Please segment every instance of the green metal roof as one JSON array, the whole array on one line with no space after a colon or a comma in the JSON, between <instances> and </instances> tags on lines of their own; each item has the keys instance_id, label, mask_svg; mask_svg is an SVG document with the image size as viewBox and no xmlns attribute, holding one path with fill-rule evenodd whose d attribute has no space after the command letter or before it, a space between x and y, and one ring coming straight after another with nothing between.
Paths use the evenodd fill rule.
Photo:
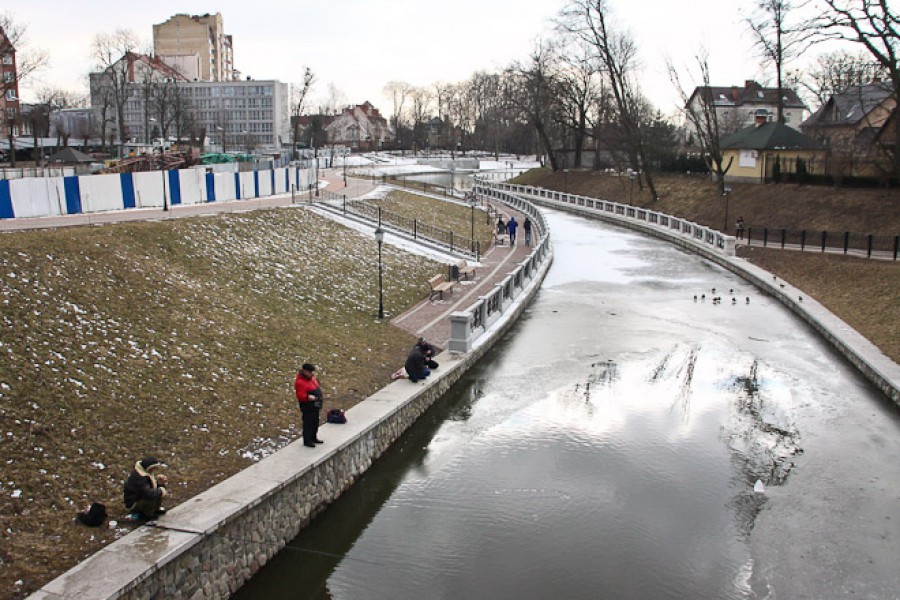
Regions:
<instances>
[{"instance_id":1,"label":"green metal roof","mask_svg":"<svg viewBox=\"0 0 900 600\"><path fill-rule=\"evenodd\" d=\"M722 138L719 143L723 149L781 150L821 150L825 147L816 140L807 136L796 130L781 123L769 122L759 126L754 125Z\"/></svg>"}]
</instances>

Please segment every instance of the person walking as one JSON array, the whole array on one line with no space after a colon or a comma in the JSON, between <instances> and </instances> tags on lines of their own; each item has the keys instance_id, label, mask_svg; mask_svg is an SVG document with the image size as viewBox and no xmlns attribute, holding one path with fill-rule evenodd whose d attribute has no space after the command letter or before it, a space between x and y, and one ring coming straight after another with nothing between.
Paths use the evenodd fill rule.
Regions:
<instances>
[{"instance_id":1,"label":"person walking","mask_svg":"<svg viewBox=\"0 0 900 600\"><path fill-rule=\"evenodd\" d=\"M162 501L167 495L167 479L165 475L157 473L158 469L166 466L155 457L148 456L135 463L133 470L123 485L123 497L125 508L130 514L131 520L147 520L163 515L166 511L161 505Z\"/></svg>"},{"instance_id":2,"label":"person walking","mask_svg":"<svg viewBox=\"0 0 900 600\"><path fill-rule=\"evenodd\" d=\"M516 241L516 232L518 225L513 215L507 223L507 228L510 242L510 246L514 246Z\"/></svg>"},{"instance_id":3,"label":"person walking","mask_svg":"<svg viewBox=\"0 0 900 600\"><path fill-rule=\"evenodd\" d=\"M507 227L503 219L502 215L498 217L497 225L496 223L497 234L502 235L506 232Z\"/></svg>"},{"instance_id":4,"label":"person walking","mask_svg":"<svg viewBox=\"0 0 900 600\"><path fill-rule=\"evenodd\" d=\"M739 216L736 222L736 235L737 239L744 239L744 227L745 229L743 217Z\"/></svg>"},{"instance_id":5,"label":"person walking","mask_svg":"<svg viewBox=\"0 0 900 600\"><path fill-rule=\"evenodd\" d=\"M323 398L320 386L314 375L316 367L306 362L298 372L295 382L295 391L302 416L302 429L304 446L312 447L325 442L317 437L319 425L319 417L323 402Z\"/></svg>"},{"instance_id":6,"label":"person walking","mask_svg":"<svg viewBox=\"0 0 900 600\"><path fill-rule=\"evenodd\" d=\"M526 246L531 246L532 232L532 223L527 215L523 223L523 227L525 234L525 242Z\"/></svg>"}]
</instances>

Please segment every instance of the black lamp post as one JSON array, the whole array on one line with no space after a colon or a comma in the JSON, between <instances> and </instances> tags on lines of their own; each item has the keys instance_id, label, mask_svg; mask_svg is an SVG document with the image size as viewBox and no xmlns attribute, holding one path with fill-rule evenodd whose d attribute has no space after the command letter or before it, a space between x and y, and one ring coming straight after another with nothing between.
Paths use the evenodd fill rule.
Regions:
<instances>
[{"instance_id":1,"label":"black lamp post","mask_svg":"<svg viewBox=\"0 0 900 600\"><path fill-rule=\"evenodd\" d=\"M633 192L634 182L637 176L637 173L633 171L629 171L630 182L629 205L633 205Z\"/></svg>"},{"instance_id":2,"label":"black lamp post","mask_svg":"<svg viewBox=\"0 0 900 600\"><path fill-rule=\"evenodd\" d=\"M725 213L724 220L723 233L727 233L728 227L728 204L729 198L732 188L727 186L723 188L723 194L725 201Z\"/></svg>"},{"instance_id":3,"label":"black lamp post","mask_svg":"<svg viewBox=\"0 0 900 600\"><path fill-rule=\"evenodd\" d=\"M475 208L478 202L477 197L473 191L470 199L471 215L471 242L472 246L471 249L474 254L475 250Z\"/></svg>"},{"instance_id":4,"label":"black lamp post","mask_svg":"<svg viewBox=\"0 0 900 600\"><path fill-rule=\"evenodd\" d=\"M378 275L379 295L378 318L380 321L384 316L383 302L382 267L382 246L384 235L384 231L379 226L374 232L377 244L378 244Z\"/></svg>"},{"instance_id":5,"label":"black lamp post","mask_svg":"<svg viewBox=\"0 0 900 600\"><path fill-rule=\"evenodd\" d=\"M347 186L347 161L349 154L349 150L348 150L344 153L343 166L343 182L346 189Z\"/></svg>"}]
</instances>

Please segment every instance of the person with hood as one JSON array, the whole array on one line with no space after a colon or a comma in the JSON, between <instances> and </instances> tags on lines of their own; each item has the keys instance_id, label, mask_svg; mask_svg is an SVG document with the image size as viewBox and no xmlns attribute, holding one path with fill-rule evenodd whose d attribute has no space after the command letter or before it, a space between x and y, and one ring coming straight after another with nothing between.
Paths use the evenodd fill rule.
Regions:
<instances>
[{"instance_id":1,"label":"person with hood","mask_svg":"<svg viewBox=\"0 0 900 600\"><path fill-rule=\"evenodd\" d=\"M424 355L425 359L425 365L428 369L433 370L437 369L440 365L433 358L439 351L437 347L427 342L424 337L420 337L416 344L420 349Z\"/></svg>"},{"instance_id":2,"label":"person with hood","mask_svg":"<svg viewBox=\"0 0 900 600\"><path fill-rule=\"evenodd\" d=\"M421 346L417 343L412 349L408 355L405 365L405 369L408 377L411 382L416 382L424 379L432 373L427 366L427 360L425 352Z\"/></svg>"},{"instance_id":3,"label":"person with hood","mask_svg":"<svg viewBox=\"0 0 900 600\"><path fill-rule=\"evenodd\" d=\"M313 365L305 362L298 372L295 382L295 392L302 415L302 426L304 446L313 447L324 442L317 437L319 425L319 414L323 404L323 396L318 382L313 374L317 368Z\"/></svg>"},{"instance_id":4,"label":"person with hood","mask_svg":"<svg viewBox=\"0 0 900 600\"><path fill-rule=\"evenodd\" d=\"M532 223L529 217L527 215L523 224L523 228L525 233L525 242L526 246L531 246L532 236Z\"/></svg>"},{"instance_id":5,"label":"person with hood","mask_svg":"<svg viewBox=\"0 0 900 600\"><path fill-rule=\"evenodd\" d=\"M518 225L517 221L515 219L512 215L507 223L507 228L509 236L510 246L514 246L516 241L516 233Z\"/></svg>"},{"instance_id":6,"label":"person with hood","mask_svg":"<svg viewBox=\"0 0 900 600\"><path fill-rule=\"evenodd\" d=\"M159 469L166 466L155 457L148 456L135 463L134 468L124 483L123 495L125 507L134 520L143 519L152 519L166 513L165 509L161 507L162 499L168 495L166 488L167 479L164 474L158 473Z\"/></svg>"}]
</instances>

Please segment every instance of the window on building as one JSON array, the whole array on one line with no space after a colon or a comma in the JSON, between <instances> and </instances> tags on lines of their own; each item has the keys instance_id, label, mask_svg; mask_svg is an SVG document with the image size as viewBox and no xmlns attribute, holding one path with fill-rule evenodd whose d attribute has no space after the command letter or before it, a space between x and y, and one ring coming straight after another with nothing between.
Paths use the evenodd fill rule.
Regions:
<instances>
[{"instance_id":1,"label":"window on building","mask_svg":"<svg viewBox=\"0 0 900 600\"><path fill-rule=\"evenodd\" d=\"M7 101L14 101L17 99L16 96L16 92L13 88L9 90L8 89L5 96Z\"/></svg>"},{"instance_id":2,"label":"window on building","mask_svg":"<svg viewBox=\"0 0 900 600\"><path fill-rule=\"evenodd\" d=\"M3 74L4 81L9 82L7 83L14 81L15 76L13 72L8 71Z\"/></svg>"},{"instance_id":3,"label":"window on building","mask_svg":"<svg viewBox=\"0 0 900 600\"><path fill-rule=\"evenodd\" d=\"M5 53L2 58L2 63L8 65L14 64L13 63L13 55L10 53Z\"/></svg>"}]
</instances>

